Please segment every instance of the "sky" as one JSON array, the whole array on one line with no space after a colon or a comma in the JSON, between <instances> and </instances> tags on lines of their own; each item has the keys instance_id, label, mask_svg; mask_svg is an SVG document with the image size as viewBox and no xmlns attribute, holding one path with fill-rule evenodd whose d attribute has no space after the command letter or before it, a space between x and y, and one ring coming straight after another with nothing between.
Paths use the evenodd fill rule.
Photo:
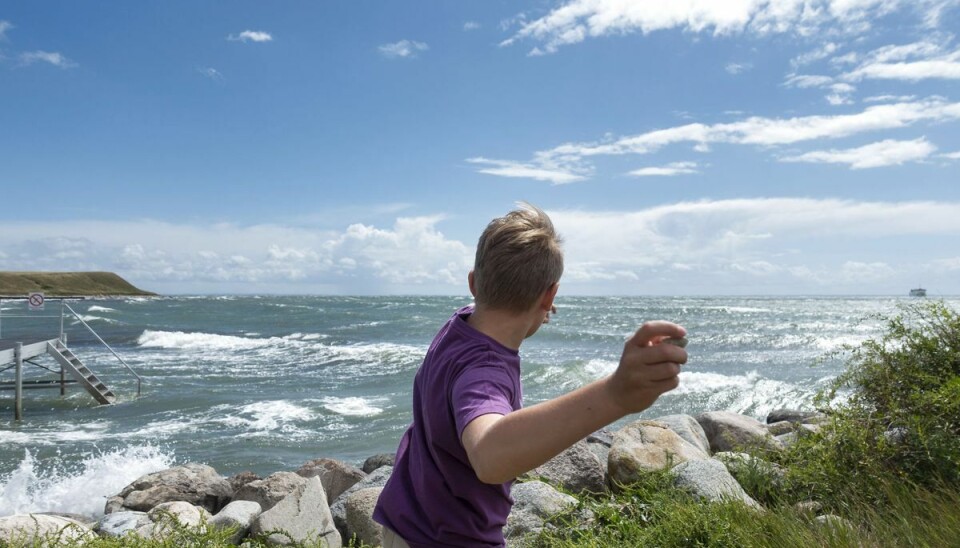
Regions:
<instances>
[{"instance_id":1,"label":"sky","mask_svg":"<svg viewBox=\"0 0 960 548\"><path fill-rule=\"evenodd\" d=\"M566 263L560 295L902 295L921 285L932 295L960 295L960 0L551 0L290 1L38 2L0 3L0 270L105 270L117 272L141 288L168 294L465 294L477 238L489 220L527 201L547 210L563 238Z\"/></svg>"}]
</instances>

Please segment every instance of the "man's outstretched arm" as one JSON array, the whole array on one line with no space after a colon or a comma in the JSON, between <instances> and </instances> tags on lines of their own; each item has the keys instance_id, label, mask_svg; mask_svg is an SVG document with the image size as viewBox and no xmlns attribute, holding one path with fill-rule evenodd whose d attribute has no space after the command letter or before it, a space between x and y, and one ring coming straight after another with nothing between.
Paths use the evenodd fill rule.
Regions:
<instances>
[{"instance_id":1,"label":"man's outstretched arm","mask_svg":"<svg viewBox=\"0 0 960 548\"><path fill-rule=\"evenodd\" d=\"M651 406L659 396L677 386L680 367L688 359L685 350L674 345L659 344L663 339L684 337L686 333L682 327L669 322L646 322L626 343L617 370L611 375L554 399L504 415L496 414L481 415L469 423L464 430L461 439L471 464L480 480L492 484L503 483L544 463L593 432L629 414L638 412Z\"/></svg>"}]
</instances>

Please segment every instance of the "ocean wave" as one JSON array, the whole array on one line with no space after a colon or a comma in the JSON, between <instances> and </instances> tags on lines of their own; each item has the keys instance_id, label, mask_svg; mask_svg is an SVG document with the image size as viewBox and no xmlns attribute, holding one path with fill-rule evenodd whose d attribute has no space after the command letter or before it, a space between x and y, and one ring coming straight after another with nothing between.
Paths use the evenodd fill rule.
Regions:
<instances>
[{"instance_id":1,"label":"ocean wave","mask_svg":"<svg viewBox=\"0 0 960 548\"><path fill-rule=\"evenodd\" d=\"M302 433L301 428L295 424L310 421L315 417L314 412L305 406L295 404L286 400L256 402L236 408L232 406L218 406L212 410L224 415L211 420L227 426L243 430L242 436L260 436L276 432L291 434Z\"/></svg>"},{"instance_id":2,"label":"ocean wave","mask_svg":"<svg viewBox=\"0 0 960 548\"><path fill-rule=\"evenodd\" d=\"M103 516L106 498L115 494L140 476L168 468L174 464L174 457L153 446L131 446L108 452L88 455L78 462L66 463L56 460L45 462L42 468L28 451L24 451L24 457L13 471L0 477L0 516L38 512L63 512L76 513L96 518Z\"/></svg>"},{"instance_id":3,"label":"ocean wave","mask_svg":"<svg viewBox=\"0 0 960 548\"><path fill-rule=\"evenodd\" d=\"M327 397L320 400L324 408L330 411L341 415L365 417L374 416L382 413L384 409L371 405L380 399L375 399L356 397Z\"/></svg>"},{"instance_id":4,"label":"ocean wave","mask_svg":"<svg viewBox=\"0 0 960 548\"><path fill-rule=\"evenodd\" d=\"M77 424L69 423L54 423L44 426L39 429L20 432L7 430L0 430L0 444L5 444L25 446L31 445L38 446L53 446L64 443L101 440L110 426L109 421L96 421L94 422Z\"/></svg>"},{"instance_id":5,"label":"ocean wave","mask_svg":"<svg viewBox=\"0 0 960 548\"><path fill-rule=\"evenodd\" d=\"M743 375L724 375L719 373L699 372L681 372L678 388L664 395L664 398L689 400L693 404L686 407L709 411L724 410L752 416L762 420L769 412L779 408L810 409L817 389L830 379L826 377L803 385L767 378L756 371L751 371Z\"/></svg>"},{"instance_id":6,"label":"ocean wave","mask_svg":"<svg viewBox=\"0 0 960 548\"><path fill-rule=\"evenodd\" d=\"M105 323L114 324L121 323L117 320L112 318L106 318L104 317L86 314L81 314L77 316L84 321L88 323L97 322L101 322ZM75 319L72 323L78 323Z\"/></svg>"},{"instance_id":7,"label":"ocean wave","mask_svg":"<svg viewBox=\"0 0 960 548\"><path fill-rule=\"evenodd\" d=\"M145 330L136 341L140 347L151 348L178 349L189 350L247 350L283 344L285 339L277 337L267 339L215 334L199 332L163 331Z\"/></svg>"},{"instance_id":8,"label":"ocean wave","mask_svg":"<svg viewBox=\"0 0 960 548\"><path fill-rule=\"evenodd\" d=\"M109 313L117 312L117 310L112 308L95 305L91 305L87 310L88 313L92 312Z\"/></svg>"}]
</instances>

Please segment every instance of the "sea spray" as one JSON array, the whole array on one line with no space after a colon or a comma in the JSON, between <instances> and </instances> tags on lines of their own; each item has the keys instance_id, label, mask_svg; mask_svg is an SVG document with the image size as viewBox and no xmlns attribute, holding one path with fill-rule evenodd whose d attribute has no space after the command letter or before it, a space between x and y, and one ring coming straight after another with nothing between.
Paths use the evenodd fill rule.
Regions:
<instances>
[{"instance_id":1,"label":"sea spray","mask_svg":"<svg viewBox=\"0 0 960 548\"><path fill-rule=\"evenodd\" d=\"M0 516L36 512L59 512L76 513L96 518L102 516L106 499L122 490L125 486L143 475L168 468L173 465L174 457L153 445L129 446L109 452L87 455L84 459L65 462L57 458L44 462L38 462L29 451L25 449L23 459L13 471L0 477Z\"/></svg>"}]
</instances>

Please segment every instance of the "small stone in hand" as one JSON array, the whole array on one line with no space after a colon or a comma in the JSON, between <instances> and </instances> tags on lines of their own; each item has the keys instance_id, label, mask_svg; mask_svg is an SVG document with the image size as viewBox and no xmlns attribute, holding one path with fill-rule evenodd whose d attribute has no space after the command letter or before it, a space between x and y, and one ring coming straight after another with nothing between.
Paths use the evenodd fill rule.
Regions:
<instances>
[{"instance_id":1,"label":"small stone in hand","mask_svg":"<svg viewBox=\"0 0 960 548\"><path fill-rule=\"evenodd\" d=\"M688 340L685 336L680 338L668 338L663 340L662 342L683 348L687 347Z\"/></svg>"}]
</instances>

